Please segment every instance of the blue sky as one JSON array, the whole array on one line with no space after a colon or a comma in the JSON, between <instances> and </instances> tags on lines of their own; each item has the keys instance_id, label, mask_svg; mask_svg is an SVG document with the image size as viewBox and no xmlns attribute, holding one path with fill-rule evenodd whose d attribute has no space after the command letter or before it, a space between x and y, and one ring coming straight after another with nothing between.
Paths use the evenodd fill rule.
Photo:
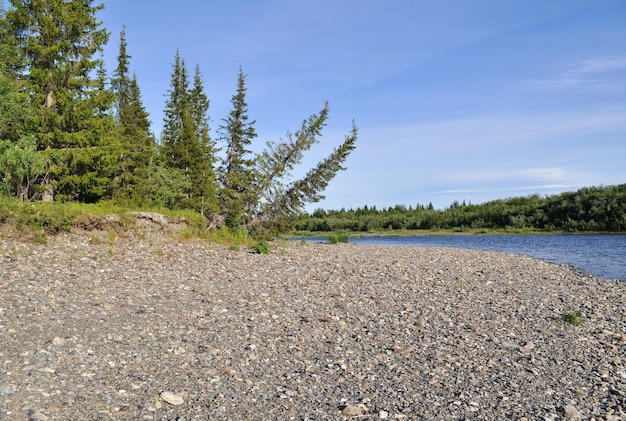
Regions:
<instances>
[{"instance_id":1,"label":"blue sky","mask_svg":"<svg viewBox=\"0 0 626 421\"><path fill-rule=\"evenodd\" d=\"M156 135L161 131L165 95L168 89L174 54L178 48L190 71L198 64L204 76L206 92L211 101L211 127L216 130L228 113L240 64L247 75L249 117L257 121L257 149L262 149L266 141L279 139L298 129L302 120L321 109L325 100L330 101L330 121L319 144L306 157L302 171L311 167L342 142L354 119L359 129L357 148L346 162L348 170L338 174L326 191L326 200L308 207L330 209L434 203L435 208L445 208L455 200L479 203L499 198L571 191L584 186L626 184L626 0L439 0L318 0L214 1L108 0L99 17L112 35L105 56L110 72L115 68L121 27L126 24L128 49Z\"/></svg>"}]
</instances>

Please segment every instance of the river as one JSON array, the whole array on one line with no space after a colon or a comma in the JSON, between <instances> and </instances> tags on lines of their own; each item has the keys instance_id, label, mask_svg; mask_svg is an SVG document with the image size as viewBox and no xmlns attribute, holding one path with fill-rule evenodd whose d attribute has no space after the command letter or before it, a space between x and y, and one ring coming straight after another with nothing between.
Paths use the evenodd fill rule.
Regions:
<instances>
[{"instance_id":1,"label":"river","mask_svg":"<svg viewBox=\"0 0 626 421\"><path fill-rule=\"evenodd\" d=\"M626 281L626 234L552 234L530 235L510 235L498 234L496 235L398 235L351 236L349 242L355 244L397 246L446 247L501 251L510 253L523 254L546 261L573 266L587 273L602 279L618 279ZM323 238L309 237L306 241L327 241Z\"/></svg>"}]
</instances>

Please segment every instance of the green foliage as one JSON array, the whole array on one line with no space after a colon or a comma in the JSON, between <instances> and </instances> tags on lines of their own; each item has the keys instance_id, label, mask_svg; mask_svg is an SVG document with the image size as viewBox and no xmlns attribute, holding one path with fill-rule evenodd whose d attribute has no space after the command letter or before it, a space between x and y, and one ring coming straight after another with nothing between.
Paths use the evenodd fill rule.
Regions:
<instances>
[{"instance_id":1,"label":"green foliage","mask_svg":"<svg viewBox=\"0 0 626 421\"><path fill-rule=\"evenodd\" d=\"M21 202L14 198L8 198L0 196L0 222L10 218L14 219L18 226L28 226L34 229L42 230L48 233L55 233L63 231L68 231L77 224L82 225L88 224L92 217L105 218L111 215L117 215L116 222L123 228L133 229L137 216L133 213L139 209L121 206L117 203L112 201L102 201L97 204L84 204L76 202L63 203L41 202L35 202L29 203ZM171 224L184 223L186 227L178 234L182 239L194 237L207 237L207 219L193 210L174 210L154 208L150 211L163 214ZM240 241L245 235L237 232L229 237Z\"/></svg>"},{"instance_id":2,"label":"green foliage","mask_svg":"<svg viewBox=\"0 0 626 421\"><path fill-rule=\"evenodd\" d=\"M566 311L561 314L561 320L565 322L569 323L575 326L579 326L583 324L584 323L584 319L581 313L582 312Z\"/></svg>"},{"instance_id":3,"label":"green foliage","mask_svg":"<svg viewBox=\"0 0 626 421\"><path fill-rule=\"evenodd\" d=\"M18 227L28 226L37 231L51 233L55 233L63 231L68 231L73 227L73 222L81 212L79 207L71 204L65 205L38 202L32 203L27 203L7 198L0 198L0 214L4 214L6 219L9 217L14 218Z\"/></svg>"},{"instance_id":4,"label":"green foliage","mask_svg":"<svg viewBox=\"0 0 626 421\"><path fill-rule=\"evenodd\" d=\"M264 242L262 242L252 246L251 249L252 250L257 254L270 254L270 249L268 244Z\"/></svg>"},{"instance_id":5,"label":"green foliage","mask_svg":"<svg viewBox=\"0 0 626 421\"><path fill-rule=\"evenodd\" d=\"M216 162L214 144L209 135L208 115L209 101L204 91L203 82L199 67L197 67L193 82L193 86L189 89L189 80L184 62L177 52L175 58L171 80L171 84L165 110L164 127L161 139L162 145L160 155L162 161L166 167L180 171L188 178L190 184L184 191L184 195L173 206L194 209L203 214L209 215L218 212L215 171L213 167Z\"/></svg>"},{"instance_id":6,"label":"green foliage","mask_svg":"<svg viewBox=\"0 0 626 421\"><path fill-rule=\"evenodd\" d=\"M222 226L210 234L207 238L213 241L223 245L238 245L249 244L251 239L245 227L231 228L226 226Z\"/></svg>"},{"instance_id":7,"label":"green foliage","mask_svg":"<svg viewBox=\"0 0 626 421\"><path fill-rule=\"evenodd\" d=\"M301 163L304 154L317 142L326 123L329 111L327 102L319 114L314 114L302 123L301 127L295 134L287 133L287 139L279 142L268 142L265 150L252 159L248 148L256 135L252 122L248 122L245 80L245 76L240 68L236 93L231 100L233 106L225 125L221 127L222 139L225 143L226 155L221 171L222 188L220 192L220 200L221 210L227 225L233 227L245 224L255 236L262 236L268 233L279 233L287 230L301 217L305 205L323 199L322 193L337 172L346 169L342 166L354 148L357 137L357 129L354 123L350 135L346 136L344 142L327 157L306 173L303 178L293 181L291 171Z\"/></svg>"},{"instance_id":8,"label":"green foliage","mask_svg":"<svg viewBox=\"0 0 626 421\"><path fill-rule=\"evenodd\" d=\"M217 161L215 141L211 140L208 113L210 102L204 91L204 84L200 68L196 66L192 87L189 93L190 119L194 130L193 137L198 146L198 156L193 160L191 168L191 177L194 188L192 195L194 208L198 210L202 215L209 215L219 212L219 203L217 193L217 181L214 167Z\"/></svg>"},{"instance_id":9,"label":"green foliage","mask_svg":"<svg viewBox=\"0 0 626 421\"><path fill-rule=\"evenodd\" d=\"M32 128L33 124L32 119L32 114L29 108L28 101L28 96L21 92L18 81L6 76L0 72L0 139L16 141L21 137L28 134Z\"/></svg>"},{"instance_id":10,"label":"green foliage","mask_svg":"<svg viewBox=\"0 0 626 421\"><path fill-rule=\"evenodd\" d=\"M22 136L17 142L13 142L5 140L0 140L0 179L2 183L0 187L0 193L10 197L14 196L18 198L22 201L27 201L32 199L35 193L34 186L46 176L51 162L50 158L36 150L36 139L32 136Z\"/></svg>"},{"instance_id":11,"label":"green foliage","mask_svg":"<svg viewBox=\"0 0 626 421\"><path fill-rule=\"evenodd\" d=\"M346 233L335 233L328 236L327 237L328 240L330 244L346 243L350 243L349 242L350 235Z\"/></svg>"},{"instance_id":12,"label":"green foliage","mask_svg":"<svg viewBox=\"0 0 626 421\"><path fill-rule=\"evenodd\" d=\"M111 178L108 187L112 198L136 204L144 204L152 201L145 187L151 177L156 158L156 142L150 131L150 123L141 98L141 93L136 77L130 77L129 68L131 56L127 52L127 44L125 34L125 28L123 28L120 37L120 48L118 58L118 64L111 81L112 90L115 95L115 103L117 127L115 140L109 144L109 155L115 158L112 163Z\"/></svg>"},{"instance_id":13,"label":"green foliage","mask_svg":"<svg viewBox=\"0 0 626 421\"><path fill-rule=\"evenodd\" d=\"M583 188L575 192L568 192L558 195L543 197L537 195L496 200L477 205L456 202L444 210L434 210L431 205L425 206L419 204L414 208L401 205L379 209L367 206L355 209L327 210L319 209L295 223L295 230L305 232L331 232L335 231L368 232L407 230L451 230L455 232L487 232L491 230L502 230L510 232L544 232L557 231L580 232L626 232L626 184L616 186Z\"/></svg>"},{"instance_id":14,"label":"green foliage","mask_svg":"<svg viewBox=\"0 0 626 421\"><path fill-rule=\"evenodd\" d=\"M115 125L107 111L111 105L112 96L104 87L101 61L93 57L100 53L108 40L108 35L94 16L104 5L92 6L93 0L67 2L63 0L25 2L10 0L12 7L6 12L2 27L3 31L2 37L12 48L19 67L13 69L15 76L20 78L30 96L35 126L34 134L38 141L38 148L59 158L52 160L53 166L44 184L59 191L61 200L95 201L102 197L109 176L106 172L109 157L103 149L108 140L107 135Z\"/></svg>"},{"instance_id":15,"label":"green foliage","mask_svg":"<svg viewBox=\"0 0 626 421\"><path fill-rule=\"evenodd\" d=\"M310 149L313 144L317 143L322 130L325 125L329 110L327 102L321 112L313 115L302 123L301 129L293 135L287 134L288 140L277 143L268 143L267 149L257 157L257 195L260 204L253 219L260 222L267 230L275 232L282 232L289 228L301 215L306 204L317 202L325 197L321 194L338 171L344 170L343 164L353 149L357 138L357 129L354 124L350 135L345 138L344 142L327 157L306 173L303 178L289 183L285 182L291 177L290 171L301 162L304 152Z\"/></svg>"},{"instance_id":16,"label":"green foliage","mask_svg":"<svg viewBox=\"0 0 626 421\"><path fill-rule=\"evenodd\" d=\"M269 142L265 151L253 155L252 141L256 138L255 121L248 118L246 75L239 69L236 91L231 100L232 108L217 133L224 145L224 160L216 168L218 150L210 134L208 110L210 102L204 91L204 82L198 65L191 82L183 59L176 53L164 113L164 128L158 145L152 133L136 76L132 74L125 27L121 30L117 63L109 83L101 55L110 35L95 18L105 5L95 5L93 0L74 1L58 0L24 2L10 0L8 11L0 6L0 174L3 178L1 194L26 200L40 195L44 201L94 203L105 200L129 207L180 209L191 209L211 220L213 225L223 224L236 232L241 229L260 240L286 230L302 216L305 204L323 199L322 192L338 171L344 170L343 164L354 147L357 136L356 126L340 146L299 180L292 180L292 170L302 162L304 153L317 143L328 117L328 103L320 112L303 121L300 129L279 142Z\"/></svg>"},{"instance_id":17,"label":"green foliage","mask_svg":"<svg viewBox=\"0 0 626 421\"><path fill-rule=\"evenodd\" d=\"M232 107L227 118L223 120L225 125L219 127L221 139L225 146L225 157L220 171L222 187L220 194L220 207L226 223L230 228L244 225L250 221L247 217L256 206L258 200L252 188L255 183L254 162L251 157L249 148L253 140L257 135L254 127L255 121L249 121L248 110L246 100L246 94L245 75L241 67L238 76L236 93L231 98Z\"/></svg>"}]
</instances>

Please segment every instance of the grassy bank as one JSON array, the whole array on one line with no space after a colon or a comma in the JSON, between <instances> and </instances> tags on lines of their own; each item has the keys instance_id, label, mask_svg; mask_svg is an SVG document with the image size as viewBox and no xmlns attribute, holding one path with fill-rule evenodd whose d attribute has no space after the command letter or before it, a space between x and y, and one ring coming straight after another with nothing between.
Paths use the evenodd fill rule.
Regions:
<instances>
[{"instance_id":1,"label":"grassy bank","mask_svg":"<svg viewBox=\"0 0 626 421\"><path fill-rule=\"evenodd\" d=\"M207 219L199 213L187 210L179 211L158 208L148 209L131 208L110 202L101 202L96 204L21 202L17 200L0 197L0 225L5 228L0 235L8 235L9 230L20 239L44 243L48 236L73 230L104 231L109 233L109 237L140 235L146 230L146 224L140 224L139 220L151 215L161 215L165 218L152 218L153 229L158 229L173 237L181 239L201 238L227 245L250 245L255 244L245 229L209 229Z\"/></svg>"}]
</instances>

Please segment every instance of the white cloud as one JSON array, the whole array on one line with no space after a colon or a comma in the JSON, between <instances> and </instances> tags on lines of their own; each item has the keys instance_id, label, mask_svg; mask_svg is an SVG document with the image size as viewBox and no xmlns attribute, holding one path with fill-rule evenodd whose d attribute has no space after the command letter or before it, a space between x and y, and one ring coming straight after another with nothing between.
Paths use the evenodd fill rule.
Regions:
<instances>
[{"instance_id":1,"label":"white cloud","mask_svg":"<svg viewBox=\"0 0 626 421\"><path fill-rule=\"evenodd\" d=\"M600 139L612 134L618 134L626 132L626 109L621 107L570 112L507 115L509 114L488 114L477 117L381 128L362 128L360 132L360 147L369 151L379 159L384 158L387 150L393 160L413 160L417 157L437 153L478 155L495 147L526 146L530 153L536 144L545 150L563 141L570 142L575 139L585 137L592 139Z\"/></svg>"},{"instance_id":2,"label":"white cloud","mask_svg":"<svg viewBox=\"0 0 626 421\"><path fill-rule=\"evenodd\" d=\"M556 181L569 180L579 175L562 168L520 168L518 169L513 169L478 171L474 171L445 174L441 177L441 181L467 184L477 182L512 181L527 180Z\"/></svg>"},{"instance_id":3,"label":"white cloud","mask_svg":"<svg viewBox=\"0 0 626 421\"><path fill-rule=\"evenodd\" d=\"M610 58L601 58L588 60L583 62L573 73L584 74L597 74L609 72L616 70L622 70L626 69L626 57L614 57Z\"/></svg>"},{"instance_id":4,"label":"white cloud","mask_svg":"<svg viewBox=\"0 0 626 421\"><path fill-rule=\"evenodd\" d=\"M551 79L532 81L523 84L528 88L541 90L546 89L585 88L599 90L609 90L613 91L625 89L623 83L608 75L617 71L626 71L626 57L605 57L603 58L596 58L583 61L573 68L563 72L556 77Z\"/></svg>"}]
</instances>

